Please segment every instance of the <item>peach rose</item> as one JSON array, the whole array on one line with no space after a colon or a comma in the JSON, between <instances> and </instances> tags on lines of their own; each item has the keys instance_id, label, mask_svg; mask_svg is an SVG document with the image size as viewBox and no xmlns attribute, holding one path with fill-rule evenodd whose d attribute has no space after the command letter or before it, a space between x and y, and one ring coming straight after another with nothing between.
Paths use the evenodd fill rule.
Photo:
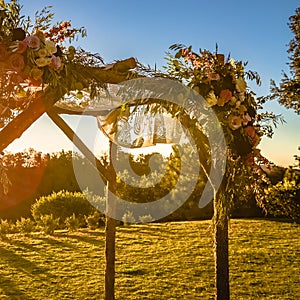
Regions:
<instances>
[{"instance_id":1,"label":"peach rose","mask_svg":"<svg viewBox=\"0 0 300 300\"><path fill-rule=\"evenodd\" d=\"M246 135L253 139L255 137L256 133L256 132L253 126L246 126L248 127L244 128L244 131Z\"/></svg>"},{"instance_id":2,"label":"peach rose","mask_svg":"<svg viewBox=\"0 0 300 300\"><path fill-rule=\"evenodd\" d=\"M220 93L218 100L218 105L220 106L224 106L224 104L230 101L232 97L232 92L228 89L224 90L223 89Z\"/></svg>"},{"instance_id":3,"label":"peach rose","mask_svg":"<svg viewBox=\"0 0 300 300\"><path fill-rule=\"evenodd\" d=\"M9 58L9 63L11 68L16 71L19 72L24 68L25 64L24 59L22 55L18 53L13 53Z\"/></svg>"},{"instance_id":4,"label":"peach rose","mask_svg":"<svg viewBox=\"0 0 300 300\"><path fill-rule=\"evenodd\" d=\"M228 122L229 126L232 130L236 130L242 126L242 120L240 116L230 115L228 118Z\"/></svg>"},{"instance_id":5,"label":"peach rose","mask_svg":"<svg viewBox=\"0 0 300 300\"><path fill-rule=\"evenodd\" d=\"M251 120L251 118L247 112L245 115L244 113L243 120L243 124L244 126L248 124Z\"/></svg>"},{"instance_id":6,"label":"peach rose","mask_svg":"<svg viewBox=\"0 0 300 300\"><path fill-rule=\"evenodd\" d=\"M209 73L207 77L208 77L208 79L212 81L216 81L220 80L220 75L218 73L214 73L212 72L210 73Z\"/></svg>"}]
</instances>

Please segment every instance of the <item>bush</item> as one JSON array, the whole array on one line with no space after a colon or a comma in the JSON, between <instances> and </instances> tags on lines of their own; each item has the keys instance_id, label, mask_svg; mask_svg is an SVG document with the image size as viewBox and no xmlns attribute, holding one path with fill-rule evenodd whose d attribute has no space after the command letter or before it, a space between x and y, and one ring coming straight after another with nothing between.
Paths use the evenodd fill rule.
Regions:
<instances>
[{"instance_id":1,"label":"bush","mask_svg":"<svg viewBox=\"0 0 300 300\"><path fill-rule=\"evenodd\" d=\"M148 215L140 216L139 219L140 222L143 223L149 223L153 221L154 220L152 216L150 214Z\"/></svg>"},{"instance_id":2,"label":"bush","mask_svg":"<svg viewBox=\"0 0 300 300\"><path fill-rule=\"evenodd\" d=\"M94 207L89 203L84 194L77 192L61 191L57 193L52 193L51 195L40 197L32 207L31 211L34 218L37 222L45 215L50 215L52 214L54 218L60 218L60 225L64 226L65 224L66 218L70 217L74 214L79 221L81 226L84 221L84 216L90 214L94 211Z\"/></svg>"},{"instance_id":3,"label":"bush","mask_svg":"<svg viewBox=\"0 0 300 300\"><path fill-rule=\"evenodd\" d=\"M78 230L80 222L79 221L76 217L74 213L73 214L73 215L69 217L66 218L65 223L67 227L68 230L70 231L74 231Z\"/></svg>"},{"instance_id":4,"label":"bush","mask_svg":"<svg viewBox=\"0 0 300 300\"><path fill-rule=\"evenodd\" d=\"M269 187L267 191L268 195L266 199L264 204L266 212L274 216L290 218L297 222L300 222L300 171L291 169L288 169L286 173L284 178L282 182L280 182L273 186Z\"/></svg>"},{"instance_id":5,"label":"bush","mask_svg":"<svg viewBox=\"0 0 300 300\"><path fill-rule=\"evenodd\" d=\"M98 211L96 210L95 209L94 213L88 216L85 216L85 219L89 229L94 230L99 227L101 227L105 225L105 216Z\"/></svg>"},{"instance_id":6,"label":"bush","mask_svg":"<svg viewBox=\"0 0 300 300\"><path fill-rule=\"evenodd\" d=\"M59 218L54 218L52 214L48 215L42 215L38 222L38 224L44 232L46 234L52 235L55 232L53 231L59 227Z\"/></svg>"},{"instance_id":7,"label":"bush","mask_svg":"<svg viewBox=\"0 0 300 300\"><path fill-rule=\"evenodd\" d=\"M268 188L268 197L265 204L265 207L268 213L274 216L291 218L297 222L300 222L300 188L290 183L279 183L272 187Z\"/></svg>"},{"instance_id":8,"label":"bush","mask_svg":"<svg viewBox=\"0 0 300 300\"><path fill-rule=\"evenodd\" d=\"M131 223L135 223L136 221L132 212L130 211L127 212L123 215L122 220L124 224L125 225L129 225Z\"/></svg>"},{"instance_id":9,"label":"bush","mask_svg":"<svg viewBox=\"0 0 300 300\"><path fill-rule=\"evenodd\" d=\"M17 220L16 225L17 230L22 233L29 233L35 230L35 225L34 221L29 218L24 218L22 216L20 220Z\"/></svg>"},{"instance_id":10,"label":"bush","mask_svg":"<svg viewBox=\"0 0 300 300\"><path fill-rule=\"evenodd\" d=\"M7 234L11 232L11 223L10 223L6 220L1 219L0 226L0 238L4 239L5 238Z\"/></svg>"}]
</instances>

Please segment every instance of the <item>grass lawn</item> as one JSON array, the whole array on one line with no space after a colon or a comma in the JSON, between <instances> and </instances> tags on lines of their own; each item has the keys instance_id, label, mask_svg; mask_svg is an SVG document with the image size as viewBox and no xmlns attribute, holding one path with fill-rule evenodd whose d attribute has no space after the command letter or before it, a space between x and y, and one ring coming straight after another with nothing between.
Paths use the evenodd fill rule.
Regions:
<instances>
[{"instance_id":1,"label":"grass lawn","mask_svg":"<svg viewBox=\"0 0 300 300\"><path fill-rule=\"evenodd\" d=\"M117 237L116 272L116 298L120 300L133 300L210 299L214 299L214 265L210 221L196 221L194 222L182 222L143 224L118 228ZM40 233L34 233L28 236L18 235L9 235L7 240L0 242L0 299L103 299L104 265L104 237L103 230L82 230L74 233L58 232L53 236L47 236ZM284 222L265 220L230 220L230 274L232 299L300 299L300 225Z\"/></svg>"}]
</instances>

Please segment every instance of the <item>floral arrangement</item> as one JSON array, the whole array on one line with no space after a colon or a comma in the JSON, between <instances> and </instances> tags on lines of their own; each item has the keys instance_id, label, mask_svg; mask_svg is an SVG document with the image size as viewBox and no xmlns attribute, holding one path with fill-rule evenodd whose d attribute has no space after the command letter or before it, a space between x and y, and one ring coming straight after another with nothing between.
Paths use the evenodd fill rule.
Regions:
<instances>
[{"instance_id":1,"label":"floral arrangement","mask_svg":"<svg viewBox=\"0 0 300 300\"><path fill-rule=\"evenodd\" d=\"M0 0L0 127L4 126L5 122L19 111L25 108L28 104L29 95L42 89L49 87L66 91L75 90L79 91L90 84L80 73L76 71L74 65L77 63L84 65L90 65L91 59L96 66L103 62L100 56L93 55L80 49L76 50L72 45L67 47L65 41L72 42L80 33L83 38L86 34L85 28L72 28L70 22L66 21L58 23L51 27L54 14L50 12L49 8L45 8L39 13L35 13L35 24L29 18L25 20L24 16L20 15L21 7L16 0L12 0L9 4Z\"/></svg>"},{"instance_id":2,"label":"floral arrangement","mask_svg":"<svg viewBox=\"0 0 300 300\"><path fill-rule=\"evenodd\" d=\"M255 99L255 95L247 86L246 79L255 80L260 85L260 79L257 73L251 71L245 72L245 64L228 57L225 61L225 55L216 53L205 50L200 50L200 53L193 52L191 47L176 44L169 48L178 52L174 55L168 53L168 66L166 67L168 74L185 83L203 96L207 102L214 110L222 126L229 148L235 153L244 157L246 162L250 164L254 163L255 157L265 161L257 147L263 135L267 132L271 135L271 129L269 125L263 124L263 117L258 114L257 110L263 107L260 99ZM267 114L263 116L272 118L272 115Z\"/></svg>"}]
</instances>

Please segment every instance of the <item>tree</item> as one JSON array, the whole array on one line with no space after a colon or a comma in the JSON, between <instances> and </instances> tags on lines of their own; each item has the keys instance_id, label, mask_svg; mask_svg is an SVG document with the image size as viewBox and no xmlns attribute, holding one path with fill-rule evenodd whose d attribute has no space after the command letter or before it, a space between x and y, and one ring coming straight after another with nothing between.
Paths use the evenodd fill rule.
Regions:
<instances>
[{"instance_id":1,"label":"tree","mask_svg":"<svg viewBox=\"0 0 300 300\"><path fill-rule=\"evenodd\" d=\"M289 19L289 27L293 34L294 34L294 38L290 41L288 50L286 51L290 54L289 59L289 63L290 75L283 73L283 78L278 87L272 79L271 84L271 95L268 97L271 99L278 99L279 103L289 109L293 109L297 114L300 114L300 7L295 10L295 15L292 15Z\"/></svg>"}]
</instances>

